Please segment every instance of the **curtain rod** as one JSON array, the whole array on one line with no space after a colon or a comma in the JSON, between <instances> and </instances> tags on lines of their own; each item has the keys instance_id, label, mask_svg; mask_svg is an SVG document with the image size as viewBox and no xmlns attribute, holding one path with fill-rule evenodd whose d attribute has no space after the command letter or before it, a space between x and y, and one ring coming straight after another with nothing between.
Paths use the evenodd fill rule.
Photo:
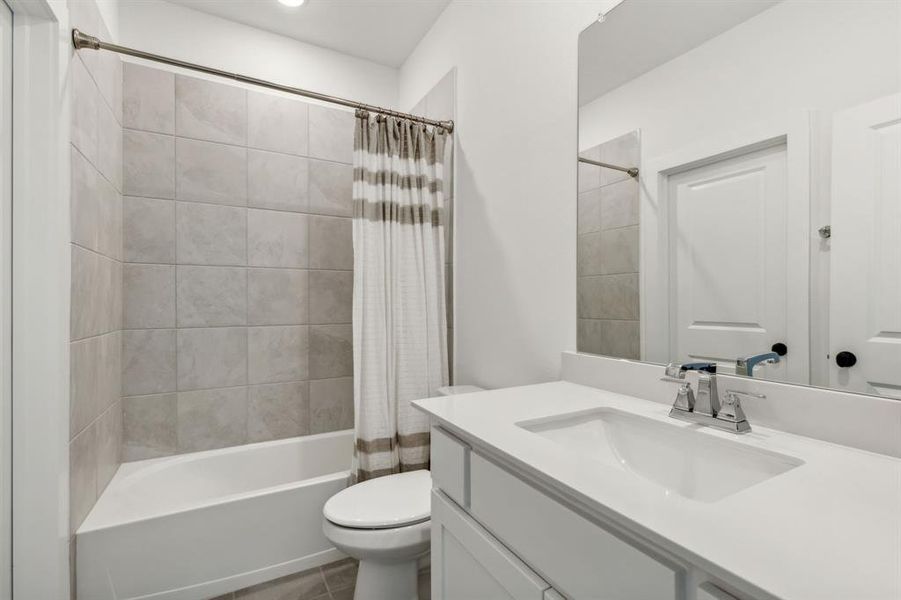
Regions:
<instances>
[{"instance_id":1,"label":"curtain rod","mask_svg":"<svg viewBox=\"0 0 901 600\"><path fill-rule=\"evenodd\" d=\"M620 171L626 173L633 178L637 178L639 174L639 169L635 167L624 167L601 162L586 158L580 157L579 156L578 161L584 163Z\"/></svg>"},{"instance_id":2,"label":"curtain rod","mask_svg":"<svg viewBox=\"0 0 901 600\"><path fill-rule=\"evenodd\" d=\"M103 41L94 36L83 33L77 29L72 29L72 41L76 50L87 49L106 50L217 76L309 98L384 115L406 119L444 128L449 132L453 132L454 120L440 121L341 98L307 90L278 84L268 81L166 57Z\"/></svg>"}]
</instances>

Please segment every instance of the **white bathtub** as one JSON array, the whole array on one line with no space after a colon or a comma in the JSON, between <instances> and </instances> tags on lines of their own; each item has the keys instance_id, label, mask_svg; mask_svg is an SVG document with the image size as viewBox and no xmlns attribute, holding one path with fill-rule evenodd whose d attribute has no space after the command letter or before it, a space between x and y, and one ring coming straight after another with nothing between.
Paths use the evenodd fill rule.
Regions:
<instances>
[{"instance_id":1,"label":"white bathtub","mask_svg":"<svg viewBox=\"0 0 901 600\"><path fill-rule=\"evenodd\" d=\"M328 498L345 487L352 453L352 431L342 431L128 463L122 465L76 534L77 588L79 600L153 599L158 600L200 600L337 560L345 556L329 544L321 531L322 507Z\"/></svg>"}]
</instances>

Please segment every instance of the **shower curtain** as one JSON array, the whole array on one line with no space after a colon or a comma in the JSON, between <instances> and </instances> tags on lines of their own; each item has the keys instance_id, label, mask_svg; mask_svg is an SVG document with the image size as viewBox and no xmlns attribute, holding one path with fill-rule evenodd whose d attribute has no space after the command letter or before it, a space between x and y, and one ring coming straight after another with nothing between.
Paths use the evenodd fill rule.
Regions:
<instances>
[{"instance_id":1,"label":"shower curtain","mask_svg":"<svg viewBox=\"0 0 901 600\"><path fill-rule=\"evenodd\" d=\"M352 479L357 482L393 473L429 468L429 418L411 406L411 401L436 395L437 389L448 383L448 368L444 270L445 252L445 211L443 189L443 162L447 131L406 120L372 115L365 111L357 111L354 143L353 222L354 264L353 325L355 437Z\"/></svg>"}]
</instances>

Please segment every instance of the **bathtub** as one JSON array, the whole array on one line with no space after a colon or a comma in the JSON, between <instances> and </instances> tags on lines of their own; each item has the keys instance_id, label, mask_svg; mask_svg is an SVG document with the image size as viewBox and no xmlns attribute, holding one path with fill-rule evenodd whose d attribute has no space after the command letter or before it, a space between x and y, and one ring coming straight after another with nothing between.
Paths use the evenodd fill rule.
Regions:
<instances>
[{"instance_id":1,"label":"bathtub","mask_svg":"<svg viewBox=\"0 0 901 600\"><path fill-rule=\"evenodd\" d=\"M79 600L153 599L158 600L201 600L340 559L345 556L330 545L321 531L322 507L328 498L346 486L352 451L352 431L342 431L127 463L121 466L76 534L76 575Z\"/></svg>"}]
</instances>

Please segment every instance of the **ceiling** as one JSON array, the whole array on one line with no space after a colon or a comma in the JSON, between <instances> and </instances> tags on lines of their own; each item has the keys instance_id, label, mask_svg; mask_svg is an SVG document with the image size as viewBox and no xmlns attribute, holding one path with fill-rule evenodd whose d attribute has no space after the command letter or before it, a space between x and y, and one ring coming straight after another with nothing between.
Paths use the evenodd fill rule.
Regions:
<instances>
[{"instance_id":1,"label":"ceiling","mask_svg":"<svg viewBox=\"0 0 901 600\"><path fill-rule=\"evenodd\" d=\"M392 67L399 67L414 49L449 2L449 0L308 0L299 8L289 8L274 0L168 0L173 3L278 34Z\"/></svg>"},{"instance_id":2,"label":"ceiling","mask_svg":"<svg viewBox=\"0 0 901 600\"><path fill-rule=\"evenodd\" d=\"M779 0L626 0L607 13L603 22L593 24L582 33L579 39L579 106L584 105L646 72L694 48L776 4Z\"/></svg>"}]
</instances>

